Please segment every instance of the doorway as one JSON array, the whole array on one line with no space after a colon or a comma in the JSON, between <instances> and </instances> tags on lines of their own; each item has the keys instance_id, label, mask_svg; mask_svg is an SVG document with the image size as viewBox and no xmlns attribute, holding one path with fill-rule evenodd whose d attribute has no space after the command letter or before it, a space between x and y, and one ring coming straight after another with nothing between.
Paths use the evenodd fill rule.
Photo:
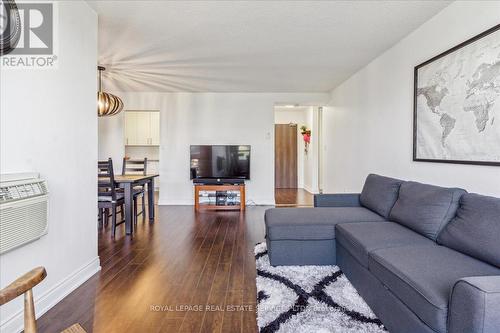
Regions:
<instances>
[{"instance_id":1,"label":"doorway","mask_svg":"<svg viewBox=\"0 0 500 333\"><path fill-rule=\"evenodd\" d=\"M287 124L275 124L275 198L276 206L281 207L288 207L309 206L313 206L313 198L312 194L302 188L299 188L298 173L299 168L298 157L298 140L299 134L298 124L293 123Z\"/></svg>"},{"instance_id":2,"label":"doorway","mask_svg":"<svg viewBox=\"0 0 500 333\"><path fill-rule=\"evenodd\" d=\"M318 192L318 117L318 107L306 105L275 105L274 112L275 118L275 206L293 206L297 207L313 205L313 195Z\"/></svg>"}]
</instances>

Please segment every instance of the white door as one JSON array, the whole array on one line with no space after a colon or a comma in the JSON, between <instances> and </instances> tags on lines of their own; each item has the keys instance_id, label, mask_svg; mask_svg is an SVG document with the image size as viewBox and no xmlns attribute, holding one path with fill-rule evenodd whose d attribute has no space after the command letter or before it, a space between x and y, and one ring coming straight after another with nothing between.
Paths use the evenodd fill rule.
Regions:
<instances>
[{"instance_id":1,"label":"white door","mask_svg":"<svg viewBox=\"0 0 500 333\"><path fill-rule=\"evenodd\" d=\"M150 144L153 145L160 145L160 113L158 112L150 112Z\"/></svg>"},{"instance_id":2,"label":"white door","mask_svg":"<svg viewBox=\"0 0 500 333\"><path fill-rule=\"evenodd\" d=\"M125 113L125 122L124 127L125 145L136 145L137 143L137 112L132 112L128 111L126 112Z\"/></svg>"},{"instance_id":3,"label":"white door","mask_svg":"<svg viewBox=\"0 0 500 333\"><path fill-rule=\"evenodd\" d=\"M136 124L137 128L137 138L136 145L149 145L151 141L150 130L150 112L137 112Z\"/></svg>"}]
</instances>

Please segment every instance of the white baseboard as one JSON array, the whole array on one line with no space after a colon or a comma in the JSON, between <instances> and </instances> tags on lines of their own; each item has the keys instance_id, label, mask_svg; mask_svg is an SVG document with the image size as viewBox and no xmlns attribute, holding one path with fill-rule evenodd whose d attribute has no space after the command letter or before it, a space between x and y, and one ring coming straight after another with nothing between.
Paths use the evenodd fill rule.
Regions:
<instances>
[{"instance_id":1,"label":"white baseboard","mask_svg":"<svg viewBox=\"0 0 500 333\"><path fill-rule=\"evenodd\" d=\"M268 201L264 202L260 202L255 205L257 206L275 206L275 201ZM253 205L247 205L247 207L248 207Z\"/></svg>"},{"instance_id":2,"label":"white baseboard","mask_svg":"<svg viewBox=\"0 0 500 333\"><path fill-rule=\"evenodd\" d=\"M97 257L88 263L75 271L43 294L35 299L35 305L36 317L39 318L64 298L94 275L101 269L99 257ZM0 332L5 333L22 332L24 323L23 310L21 310L3 322L0 326Z\"/></svg>"},{"instance_id":3,"label":"white baseboard","mask_svg":"<svg viewBox=\"0 0 500 333\"><path fill-rule=\"evenodd\" d=\"M250 198L248 199L247 200L247 207L256 205L257 206L274 206L275 204L275 199L273 198Z\"/></svg>"},{"instance_id":4,"label":"white baseboard","mask_svg":"<svg viewBox=\"0 0 500 333\"><path fill-rule=\"evenodd\" d=\"M190 205L194 205L194 204L193 200L184 200L180 199L182 200L160 200L158 201L158 205L173 206L177 205L181 206Z\"/></svg>"},{"instance_id":5,"label":"white baseboard","mask_svg":"<svg viewBox=\"0 0 500 333\"><path fill-rule=\"evenodd\" d=\"M304 186L304 190L305 190L310 193L313 194L319 194L319 191L318 190L314 190L306 186Z\"/></svg>"}]
</instances>

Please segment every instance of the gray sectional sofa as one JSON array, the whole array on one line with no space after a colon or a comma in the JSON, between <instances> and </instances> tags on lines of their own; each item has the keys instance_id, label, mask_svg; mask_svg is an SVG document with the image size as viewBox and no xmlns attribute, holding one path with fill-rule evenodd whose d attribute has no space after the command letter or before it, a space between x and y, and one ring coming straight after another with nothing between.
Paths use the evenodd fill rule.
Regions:
<instances>
[{"instance_id":1,"label":"gray sectional sofa","mask_svg":"<svg viewBox=\"0 0 500 333\"><path fill-rule=\"evenodd\" d=\"M445 188L373 175L369 175L361 194L315 195L315 208L279 208L267 210L265 216L268 253L272 265L338 265L390 332L448 332L453 333L500 332L500 199L468 193L464 190L456 188Z\"/></svg>"}]
</instances>

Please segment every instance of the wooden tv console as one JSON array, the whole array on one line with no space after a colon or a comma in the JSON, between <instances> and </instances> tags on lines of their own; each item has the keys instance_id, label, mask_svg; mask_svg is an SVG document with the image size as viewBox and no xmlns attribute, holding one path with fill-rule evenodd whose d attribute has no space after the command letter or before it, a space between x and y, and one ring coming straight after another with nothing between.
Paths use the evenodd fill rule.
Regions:
<instances>
[{"instance_id":1,"label":"wooden tv console","mask_svg":"<svg viewBox=\"0 0 500 333\"><path fill-rule=\"evenodd\" d=\"M230 184L214 185L209 185L195 184L194 198L195 202L195 211L212 210L236 210L245 211L245 184L237 185ZM215 202L200 202L200 195L204 192L215 192L215 198ZM225 197L224 204L217 202L217 192L221 193L226 191L239 192L239 196L226 195ZM204 200L209 200L209 198L214 198L212 194L210 197L203 196ZM229 203L227 198L232 198L236 201ZM219 198L224 198L224 194L220 194Z\"/></svg>"}]
</instances>

